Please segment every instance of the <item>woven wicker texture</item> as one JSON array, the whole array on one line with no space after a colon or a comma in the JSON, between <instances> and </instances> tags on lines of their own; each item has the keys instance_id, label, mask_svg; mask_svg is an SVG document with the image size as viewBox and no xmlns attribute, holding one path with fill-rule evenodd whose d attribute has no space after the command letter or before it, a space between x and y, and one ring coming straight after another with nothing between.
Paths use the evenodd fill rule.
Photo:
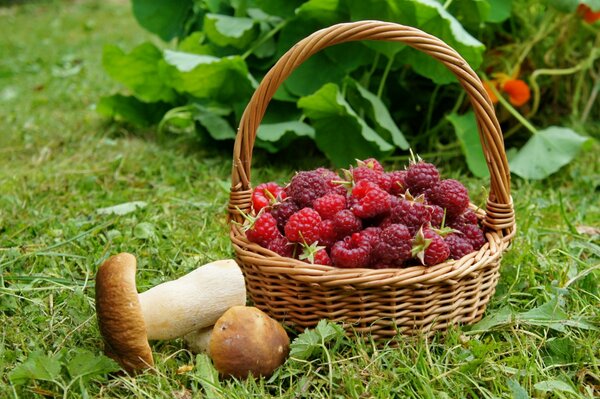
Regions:
<instances>
[{"instance_id":1,"label":"woven wicker texture","mask_svg":"<svg viewBox=\"0 0 600 399\"><path fill-rule=\"evenodd\" d=\"M232 222L230 235L237 258L245 275L248 292L255 305L277 319L299 330L314 326L323 318L343 323L350 332L371 334L376 339L390 338L400 332L432 332L456 323L473 323L481 318L498 281L500 259L515 233L515 221L510 189L510 175L501 130L491 102L478 76L458 53L439 39L412 27L378 21L361 21L335 25L316 32L299 42L280 58L257 88L243 114L234 147L231 191L228 209ZM476 117L480 137L490 174L489 194L485 211L472 206L485 227L487 242L480 250L455 261L448 261L432 267L413 266L400 269L345 269L311 264L280 256L247 240L239 224L244 221L239 212L250 213L252 186L250 181L252 154L257 129L276 90L295 69L315 53L332 45L359 40L380 40L404 43L433 57L453 72L468 95Z\"/></svg>"}]
</instances>

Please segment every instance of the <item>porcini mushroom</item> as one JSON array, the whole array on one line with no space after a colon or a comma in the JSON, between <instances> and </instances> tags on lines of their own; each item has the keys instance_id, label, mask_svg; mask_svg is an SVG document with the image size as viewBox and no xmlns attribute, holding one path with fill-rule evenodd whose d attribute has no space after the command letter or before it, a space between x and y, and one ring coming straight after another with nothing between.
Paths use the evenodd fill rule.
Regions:
<instances>
[{"instance_id":1,"label":"porcini mushroom","mask_svg":"<svg viewBox=\"0 0 600 399\"><path fill-rule=\"evenodd\" d=\"M210 338L209 351L215 367L221 375L239 378L245 378L250 375L268 377L280 366L284 363L289 353L290 339L281 325L258 308L245 306L233 306L224 313L216 322Z\"/></svg>"},{"instance_id":2,"label":"porcini mushroom","mask_svg":"<svg viewBox=\"0 0 600 399\"><path fill-rule=\"evenodd\" d=\"M105 352L119 363L126 371L130 372L153 366L153 360L148 340L177 338L193 331L213 325L226 310L233 306L246 304L245 280L242 273L235 260L221 260L209 263L176 280L163 283L138 295L135 282L136 268L136 257L127 253L121 253L110 258L101 265L96 276L96 308L99 327L105 342Z\"/></svg>"},{"instance_id":3,"label":"porcini mushroom","mask_svg":"<svg viewBox=\"0 0 600 399\"><path fill-rule=\"evenodd\" d=\"M214 326L210 326L201 329L193 331L183 336L183 340L190 351L194 353L207 353L210 357L209 346L211 337Z\"/></svg>"}]
</instances>

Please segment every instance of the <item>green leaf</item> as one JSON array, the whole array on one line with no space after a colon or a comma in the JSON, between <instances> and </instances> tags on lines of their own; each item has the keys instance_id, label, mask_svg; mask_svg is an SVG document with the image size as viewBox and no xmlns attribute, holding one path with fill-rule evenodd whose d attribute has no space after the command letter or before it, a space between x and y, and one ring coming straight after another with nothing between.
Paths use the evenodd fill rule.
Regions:
<instances>
[{"instance_id":1,"label":"green leaf","mask_svg":"<svg viewBox=\"0 0 600 399\"><path fill-rule=\"evenodd\" d=\"M97 112L104 116L108 117L117 121L130 123L136 127L145 127L153 125L157 123L167 110L168 105L165 103L145 103L132 96L126 96L119 94L114 95L101 98L96 107Z\"/></svg>"},{"instance_id":2,"label":"green leaf","mask_svg":"<svg viewBox=\"0 0 600 399\"><path fill-rule=\"evenodd\" d=\"M575 11L578 5L581 1L579 0L545 0L548 5L553 7L560 11L567 13L571 13Z\"/></svg>"},{"instance_id":3,"label":"green leaf","mask_svg":"<svg viewBox=\"0 0 600 399\"><path fill-rule=\"evenodd\" d=\"M279 16L283 18L287 18L292 17L295 13L296 8L297 8L306 1L304 0L287 0L283 1L279 0L254 0L255 5L268 14L275 16Z\"/></svg>"},{"instance_id":4,"label":"green leaf","mask_svg":"<svg viewBox=\"0 0 600 399\"><path fill-rule=\"evenodd\" d=\"M512 8L512 0L488 0L491 7L486 21L488 22L497 23L502 22L509 18L511 14Z\"/></svg>"},{"instance_id":5,"label":"green leaf","mask_svg":"<svg viewBox=\"0 0 600 399\"><path fill-rule=\"evenodd\" d=\"M322 318L314 329L305 329L303 333L299 334L290 345L290 357L302 360L308 359L322 351L323 346L331 341L342 338L345 334L344 329L340 326L328 320L323 319Z\"/></svg>"},{"instance_id":6,"label":"green leaf","mask_svg":"<svg viewBox=\"0 0 600 399\"><path fill-rule=\"evenodd\" d=\"M359 117L343 97L338 86L332 83L327 83L313 94L302 98L298 101L298 105L311 120L316 132L315 137L317 145L336 166L346 166L351 163L357 158L361 159L371 157L382 158L391 153L394 147L383 139Z\"/></svg>"},{"instance_id":7,"label":"green leaf","mask_svg":"<svg viewBox=\"0 0 600 399\"><path fill-rule=\"evenodd\" d=\"M578 392L570 385L562 381L558 380L546 380L536 383L534 386L535 389L545 392L553 392L557 391L570 393L574 395L579 396Z\"/></svg>"},{"instance_id":8,"label":"green leaf","mask_svg":"<svg viewBox=\"0 0 600 399\"><path fill-rule=\"evenodd\" d=\"M167 83L161 63L164 63L161 51L157 47L150 43L143 43L132 50L129 54L125 54L121 49L114 45L107 45L104 47L102 63L104 68L111 77L117 81L123 84L128 88L140 99L145 102L154 102L163 101L170 102L175 99L175 93Z\"/></svg>"},{"instance_id":9,"label":"green leaf","mask_svg":"<svg viewBox=\"0 0 600 399\"><path fill-rule=\"evenodd\" d=\"M255 24L253 20L249 18L234 17L226 15L210 14L206 14L204 20L204 31L209 40L221 47L231 46L240 49L247 47L255 38L257 33L255 29Z\"/></svg>"},{"instance_id":10,"label":"green leaf","mask_svg":"<svg viewBox=\"0 0 600 399\"><path fill-rule=\"evenodd\" d=\"M473 111L469 111L463 115L459 115L455 113L447 115L446 118L451 122L454 127L456 135L459 141L469 169L475 176L484 178L489 176L489 172L480 141L475 115Z\"/></svg>"},{"instance_id":11,"label":"green leaf","mask_svg":"<svg viewBox=\"0 0 600 399\"><path fill-rule=\"evenodd\" d=\"M512 322L514 315L511 309L507 307L504 307L489 313L484 318L470 327L471 331L481 332L490 331L495 327L508 324Z\"/></svg>"},{"instance_id":12,"label":"green leaf","mask_svg":"<svg viewBox=\"0 0 600 399\"><path fill-rule=\"evenodd\" d=\"M389 113L387 108L383 103L380 98L354 81L353 85L357 90L361 97L369 103L369 113L373 121L379 128L384 130L391 138L392 143L402 149L407 150L410 148L409 144Z\"/></svg>"},{"instance_id":13,"label":"green leaf","mask_svg":"<svg viewBox=\"0 0 600 399\"><path fill-rule=\"evenodd\" d=\"M201 55L168 50L165 50L165 60L168 65L167 73L174 88L181 93L187 93L199 98L210 98L221 103L230 103L248 97L252 90L252 83L249 77L247 66L241 57L235 56L220 58L208 55Z\"/></svg>"},{"instance_id":14,"label":"green leaf","mask_svg":"<svg viewBox=\"0 0 600 399\"><path fill-rule=\"evenodd\" d=\"M511 391L513 399L529 399L530 397L525 389L521 386L517 380L513 378L508 380L507 383L508 386Z\"/></svg>"},{"instance_id":15,"label":"green leaf","mask_svg":"<svg viewBox=\"0 0 600 399\"><path fill-rule=\"evenodd\" d=\"M528 179L543 179L556 172L563 166L572 161L582 147L590 138L581 136L572 130L568 128L552 126L533 135L527 142L510 161L510 167L511 171L521 177Z\"/></svg>"},{"instance_id":16,"label":"green leaf","mask_svg":"<svg viewBox=\"0 0 600 399\"><path fill-rule=\"evenodd\" d=\"M50 357L43 354L42 352L37 351L31 353L28 357L26 361L21 364L16 366L8 376L12 384L16 385L20 385L24 384L30 380L56 381L60 376L61 368L61 361L55 357Z\"/></svg>"},{"instance_id":17,"label":"green leaf","mask_svg":"<svg viewBox=\"0 0 600 399\"><path fill-rule=\"evenodd\" d=\"M315 134L313 127L305 123L298 121L288 121L290 122L270 123L264 123L259 126L257 133L256 146L273 153L278 151L288 146L299 137L307 137L314 140Z\"/></svg>"},{"instance_id":18,"label":"green leaf","mask_svg":"<svg viewBox=\"0 0 600 399\"><path fill-rule=\"evenodd\" d=\"M131 213L135 211L139 208L145 208L147 205L147 203L143 201L135 201L123 203L109 207L101 208L96 209L96 213L103 215L123 215Z\"/></svg>"},{"instance_id":19,"label":"green leaf","mask_svg":"<svg viewBox=\"0 0 600 399\"><path fill-rule=\"evenodd\" d=\"M198 354L196 357L195 375L198 379L204 390L206 397L210 399L223 397L218 373L207 354Z\"/></svg>"},{"instance_id":20,"label":"green leaf","mask_svg":"<svg viewBox=\"0 0 600 399\"><path fill-rule=\"evenodd\" d=\"M120 366L113 360L103 355L99 355L88 351L78 350L78 352L66 365L68 372L72 379L82 378L82 379L86 380L93 377L103 375L120 370Z\"/></svg>"},{"instance_id":21,"label":"green leaf","mask_svg":"<svg viewBox=\"0 0 600 399\"><path fill-rule=\"evenodd\" d=\"M132 0L132 7L134 16L140 25L149 31L157 35L164 40L168 41L181 34L187 18L192 8L193 4L193 0Z\"/></svg>"},{"instance_id":22,"label":"green leaf","mask_svg":"<svg viewBox=\"0 0 600 399\"><path fill-rule=\"evenodd\" d=\"M234 139L236 135L235 130L232 128L227 120L220 115L223 115L222 110L217 110L214 108L209 107L197 106L194 112L194 119L200 123L214 139L219 140Z\"/></svg>"},{"instance_id":23,"label":"green leaf","mask_svg":"<svg viewBox=\"0 0 600 399\"><path fill-rule=\"evenodd\" d=\"M478 29L482 22L487 20L489 16L491 7L488 0L462 0L459 2L452 2L446 10L455 17L462 25L474 29Z\"/></svg>"},{"instance_id":24,"label":"green leaf","mask_svg":"<svg viewBox=\"0 0 600 399\"><path fill-rule=\"evenodd\" d=\"M133 233L134 237L145 240L154 238L156 236L155 233L155 229L154 225L148 222L141 222L143 223L138 223L134 228Z\"/></svg>"}]
</instances>

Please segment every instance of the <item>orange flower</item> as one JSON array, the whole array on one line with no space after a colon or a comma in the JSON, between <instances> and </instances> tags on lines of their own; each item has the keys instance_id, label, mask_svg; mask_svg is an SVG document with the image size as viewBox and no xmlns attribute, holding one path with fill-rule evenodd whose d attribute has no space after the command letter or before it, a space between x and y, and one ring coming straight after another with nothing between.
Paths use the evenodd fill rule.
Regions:
<instances>
[{"instance_id":1,"label":"orange flower","mask_svg":"<svg viewBox=\"0 0 600 399\"><path fill-rule=\"evenodd\" d=\"M577 14L581 16L586 23L592 24L599 20L600 20L600 11L598 11L594 12L590 7L585 4L579 4L578 8L577 9Z\"/></svg>"},{"instance_id":2,"label":"orange flower","mask_svg":"<svg viewBox=\"0 0 600 399\"><path fill-rule=\"evenodd\" d=\"M531 96L530 90L527 84L523 80L515 79L505 80L502 85L502 89L505 93L509 95L509 100L512 105L517 106L521 106L528 102Z\"/></svg>"},{"instance_id":3,"label":"orange flower","mask_svg":"<svg viewBox=\"0 0 600 399\"><path fill-rule=\"evenodd\" d=\"M497 90L497 83L494 81L483 81L483 86L485 90L490 98L493 104L497 104L498 103L498 99L496 95L492 89L491 86L492 84Z\"/></svg>"}]
</instances>

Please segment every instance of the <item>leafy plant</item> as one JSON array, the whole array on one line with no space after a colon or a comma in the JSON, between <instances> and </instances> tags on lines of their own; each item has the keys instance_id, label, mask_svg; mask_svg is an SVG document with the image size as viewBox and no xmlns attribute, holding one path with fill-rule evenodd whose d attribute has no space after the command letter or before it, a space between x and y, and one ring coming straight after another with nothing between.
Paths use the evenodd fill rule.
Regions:
<instances>
[{"instance_id":1,"label":"leafy plant","mask_svg":"<svg viewBox=\"0 0 600 399\"><path fill-rule=\"evenodd\" d=\"M105 46L102 63L108 74L127 88L127 95L117 94L102 98L97 107L101 113L138 126L158 125L160 134L197 134L210 140L233 140L243 110L257 84L276 61L298 41L319 29L339 22L370 19L386 20L417 27L440 38L458 51L486 80L488 72L506 72L516 76L531 72L529 80L533 91L533 104L524 116L497 92L500 103L509 113L499 112L509 138L523 126L536 133L527 119L534 117L548 95L546 85L540 87L537 81L566 74L561 64L580 61L573 73L592 73L597 51L584 58L576 52L587 47L598 29L590 24L582 34L574 32L583 22L577 18L570 0L539 2L483 0L452 1L414 0L365 2L356 0L297 0L284 2L273 0L179 0L175 2L132 0L134 14L139 24L169 43L164 50L146 42L127 52L113 45ZM356 158L371 156L383 159L409 147L452 155L463 154L472 173L482 177L488 174L480 146L475 119L455 78L442 64L423 53L398 43L362 41L335 46L313 55L285 81L276 93L256 137L256 146L270 152L278 152L300 138L312 140L335 166L346 165ZM575 131L562 128L549 135L541 130L539 137L546 138L559 133L561 140L569 142L568 151L556 147L560 161L548 156L540 158L539 165L524 165L515 159L515 173L528 178L543 178L571 160L584 141ZM553 61L562 69L552 73L539 63L539 46L547 47L545 40L564 19L572 25L567 34L581 36L571 43L569 55ZM572 116L580 115L579 125L584 125L592 112L586 105L583 114L578 114L582 96L569 87L572 97ZM519 156L527 158L538 155L539 139L522 148ZM517 135L513 145L522 146L523 136ZM591 100L597 92L584 92ZM538 18L549 7L548 17ZM595 1L589 0L590 7L597 7Z\"/></svg>"}]
</instances>

